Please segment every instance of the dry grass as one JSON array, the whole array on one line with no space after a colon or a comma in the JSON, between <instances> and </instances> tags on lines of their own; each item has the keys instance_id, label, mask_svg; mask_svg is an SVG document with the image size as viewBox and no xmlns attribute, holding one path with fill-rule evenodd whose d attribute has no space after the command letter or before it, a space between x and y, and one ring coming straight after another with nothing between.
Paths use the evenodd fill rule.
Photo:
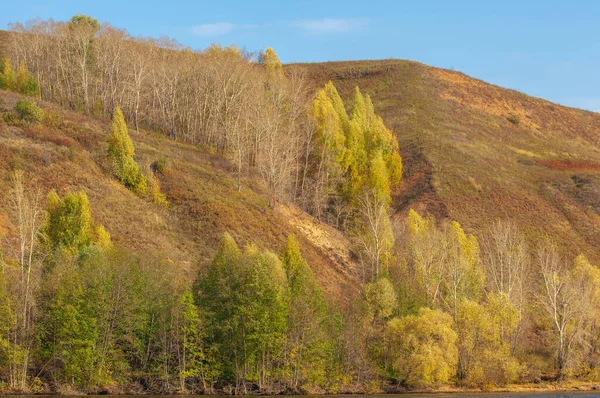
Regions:
<instances>
[{"instance_id":1,"label":"dry grass","mask_svg":"<svg viewBox=\"0 0 600 398\"><path fill-rule=\"evenodd\" d=\"M44 110L52 116L38 125L23 125L18 122L6 123L0 120L0 190L8 193L11 170L23 169L29 180L46 192L53 188L62 193L68 190L85 190L89 197L95 219L106 227L115 242L138 252L150 253L178 265L183 273L191 277L198 267L210 260L216 250L221 234L228 230L242 246L252 242L264 248L278 251L283 248L289 233L297 234L302 244L303 253L315 271L318 279L333 298L345 297L344 289L357 287L357 281L351 274L355 266L347 252L348 245L343 236L299 211L276 212L268 208L265 193L259 180L251 175L246 177L243 192L238 192L230 164L219 156L215 156L191 146L173 142L151 132L130 133L136 147L137 161L144 166L163 158L170 166L159 178L170 205L166 208L154 205L147 199L136 196L112 178L106 163L106 140L110 131L110 121L64 110L52 104L42 103ZM5 194L0 199L0 234L8 238L16 232L8 217L8 201ZM312 232L325 231L320 236L328 236L330 240L326 247L316 245L312 236L305 235L305 230L296 226L304 223L310 223ZM9 111L20 96L16 94L0 91L0 113ZM343 250L338 256L336 250Z\"/></svg>"},{"instance_id":2,"label":"dry grass","mask_svg":"<svg viewBox=\"0 0 600 398\"><path fill-rule=\"evenodd\" d=\"M449 217L457 220L470 232L479 233L496 218L510 218L519 223L533 241L547 234L556 240L568 254L584 253L600 265L600 172L600 114L561 106L516 92L491 85L457 72L433 68L412 61L384 60L312 64L304 64L316 88L329 80L333 81L344 99L350 99L355 84L372 97L376 110L397 135L405 165L404 181L394 200L397 220L411 207L429 212L440 218ZM509 120L513 114L519 122Z\"/></svg>"}]
</instances>

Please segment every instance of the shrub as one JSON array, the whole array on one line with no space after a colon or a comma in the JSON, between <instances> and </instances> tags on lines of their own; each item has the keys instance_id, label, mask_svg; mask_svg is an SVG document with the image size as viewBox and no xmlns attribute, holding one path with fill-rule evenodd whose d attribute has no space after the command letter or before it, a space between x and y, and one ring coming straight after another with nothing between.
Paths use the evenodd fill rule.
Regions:
<instances>
[{"instance_id":1,"label":"shrub","mask_svg":"<svg viewBox=\"0 0 600 398\"><path fill-rule=\"evenodd\" d=\"M169 164L166 158L162 158L155 161L151 164L151 168L153 172L159 174L163 174L168 170L169 166Z\"/></svg>"},{"instance_id":2,"label":"shrub","mask_svg":"<svg viewBox=\"0 0 600 398\"><path fill-rule=\"evenodd\" d=\"M30 101L26 99L20 99L16 104L14 108L18 115L20 119L25 120L31 122L39 122L44 118L44 113L42 109L34 102Z\"/></svg>"},{"instance_id":3,"label":"shrub","mask_svg":"<svg viewBox=\"0 0 600 398\"><path fill-rule=\"evenodd\" d=\"M516 115L512 113L506 117L506 119L515 126L519 124L520 120L520 118Z\"/></svg>"},{"instance_id":4,"label":"shrub","mask_svg":"<svg viewBox=\"0 0 600 398\"><path fill-rule=\"evenodd\" d=\"M159 206L168 206L168 201L165 194L161 192L160 183L159 179L153 172L151 167L148 167L146 171L147 171L147 176L146 180L149 187L149 194L151 201L155 204Z\"/></svg>"}]
</instances>

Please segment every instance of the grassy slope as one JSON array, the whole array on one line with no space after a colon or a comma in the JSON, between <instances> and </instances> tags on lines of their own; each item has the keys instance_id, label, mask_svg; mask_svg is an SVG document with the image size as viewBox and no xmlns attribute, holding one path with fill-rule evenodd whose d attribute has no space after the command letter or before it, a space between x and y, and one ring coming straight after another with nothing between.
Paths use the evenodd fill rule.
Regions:
<instances>
[{"instance_id":1,"label":"grassy slope","mask_svg":"<svg viewBox=\"0 0 600 398\"><path fill-rule=\"evenodd\" d=\"M192 276L197 266L209 260L218 246L219 237L225 231L229 231L241 246L253 242L262 247L277 250L282 248L289 233L297 235L303 247L303 253L315 271L319 280L333 297L345 297L345 288L358 286L352 274L353 265L348 250L348 243L340 233L291 207L275 212L268 208L265 195L260 188L261 184L251 176L246 179L244 189L239 194L228 162L190 146L173 142L147 132L130 132L134 141L138 162L144 165L161 158L166 158L171 167L161 178L162 188L171 204L167 209L158 207L128 191L111 176L106 167L106 139L110 131L110 122L106 119L90 117L45 103L45 111L59 116L54 123L45 122L39 126L10 126L0 119L0 193L0 234L10 246L13 241L15 230L8 217L8 198L6 194L10 188L10 170L23 169L45 193L53 188L59 191L86 189L95 219L106 227L115 242L142 252L148 252L178 264L184 272ZM0 90L0 113L13 107L20 96Z\"/></svg>"},{"instance_id":2,"label":"grassy slope","mask_svg":"<svg viewBox=\"0 0 600 398\"><path fill-rule=\"evenodd\" d=\"M332 79L344 99L350 99L355 84L372 97L376 110L397 134L405 164L405 180L395 199L398 218L410 207L430 212L439 217L450 217L459 221L468 231L479 232L495 218L512 218L524 228L528 235L535 239L547 234L558 240L570 253L583 252L600 264L600 114L564 107L510 90L500 88L452 71L443 70L408 61L387 60L326 63L304 65L317 86ZM520 120L516 125L507 119L512 113Z\"/></svg>"}]
</instances>

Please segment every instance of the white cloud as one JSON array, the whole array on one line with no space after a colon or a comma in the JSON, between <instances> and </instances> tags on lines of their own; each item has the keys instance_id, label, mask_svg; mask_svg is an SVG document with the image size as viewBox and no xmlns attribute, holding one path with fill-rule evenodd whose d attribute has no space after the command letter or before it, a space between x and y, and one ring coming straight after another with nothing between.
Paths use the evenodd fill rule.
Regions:
<instances>
[{"instance_id":1,"label":"white cloud","mask_svg":"<svg viewBox=\"0 0 600 398\"><path fill-rule=\"evenodd\" d=\"M292 21L291 26L299 28L310 34L344 33L359 30L367 26L369 22L369 19L357 18L324 18L326 19L312 20L302 20Z\"/></svg>"},{"instance_id":2,"label":"white cloud","mask_svg":"<svg viewBox=\"0 0 600 398\"><path fill-rule=\"evenodd\" d=\"M238 28L238 26L232 23L226 22L222 22L218 23L206 24L196 25L192 27L191 32L195 35L203 37L211 37L224 35L230 33Z\"/></svg>"}]
</instances>

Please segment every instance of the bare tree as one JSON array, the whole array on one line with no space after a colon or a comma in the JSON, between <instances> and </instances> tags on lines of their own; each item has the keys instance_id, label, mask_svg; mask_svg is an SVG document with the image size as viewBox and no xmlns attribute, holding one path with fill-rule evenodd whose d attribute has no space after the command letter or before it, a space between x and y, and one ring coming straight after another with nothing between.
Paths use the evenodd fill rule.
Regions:
<instances>
[{"instance_id":1,"label":"bare tree","mask_svg":"<svg viewBox=\"0 0 600 398\"><path fill-rule=\"evenodd\" d=\"M554 247L546 245L538 250L536 259L542 281L542 288L537 298L551 320L556 337L556 348L557 380L563 380L572 351L577 338L581 332L584 319L584 305L587 294L586 279L569 272L567 264L560 256Z\"/></svg>"},{"instance_id":2,"label":"bare tree","mask_svg":"<svg viewBox=\"0 0 600 398\"><path fill-rule=\"evenodd\" d=\"M528 247L524 237L515 223L510 221L496 220L488 230L481 240L483 265L486 272L488 287L490 292L507 295L509 301L519 312L521 320L527 299L526 282L530 275ZM521 321L511 337L511 348L514 354L524 323Z\"/></svg>"},{"instance_id":3,"label":"bare tree","mask_svg":"<svg viewBox=\"0 0 600 398\"><path fill-rule=\"evenodd\" d=\"M22 171L16 171L12 177L13 187L10 194L11 214L17 230L16 249L14 257L19 259L20 269L19 282L14 293L17 298L18 308L15 327L13 331L12 342L13 358L10 362L10 376L11 386L23 389L26 387L31 348L34 341L33 325L34 321L35 291L41 270L36 265L38 234L40 227L43 213L41 205L41 195L39 191L26 188Z\"/></svg>"},{"instance_id":4,"label":"bare tree","mask_svg":"<svg viewBox=\"0 0 600 398\"><path fill-rule=\"evenodd\" d=\"M367 280L371 280L376 279L387 263L394 244L394 238L389 215L389 209L387 199L385 196L379 194L372 189L365 189L358 199L359 224L361 227L355 237L366 256L367 260Z\"/></svg>"}]
</instances>

